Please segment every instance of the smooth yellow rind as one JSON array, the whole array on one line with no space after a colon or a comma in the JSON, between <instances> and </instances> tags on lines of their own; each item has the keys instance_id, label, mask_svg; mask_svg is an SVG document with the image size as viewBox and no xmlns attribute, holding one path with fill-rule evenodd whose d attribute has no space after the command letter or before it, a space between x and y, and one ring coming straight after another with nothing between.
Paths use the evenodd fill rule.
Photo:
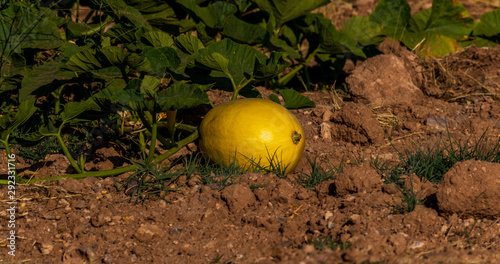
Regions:
<instances>
[{"instance_id":1,"label":"smooth yellow rind","mask_svg":"<svg viewBox=\"0 0 500 264\"><path fill-rule=\"evenodd\" d=\"M227 166L236 160L237 164L246 170L250 170L254 168L249 160L259 162L260 166L265 168L269 166L269 159L274 156L281 165L287 167L285 173L290 173L297 165L305 148L305 137L303 129L295 116L282 106L269 100L253 98L249 98L227 102L210 110L200 124L200 135L199 146L202 152L214 162L220 162ZM295 145L292 138L294 132L301 134L301 139Z\"/></svg>"}]
</instances>

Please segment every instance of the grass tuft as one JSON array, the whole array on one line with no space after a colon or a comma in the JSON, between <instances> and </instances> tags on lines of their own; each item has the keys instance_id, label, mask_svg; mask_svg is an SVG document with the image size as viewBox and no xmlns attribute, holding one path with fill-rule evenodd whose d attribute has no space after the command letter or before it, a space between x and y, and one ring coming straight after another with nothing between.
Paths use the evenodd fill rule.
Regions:
<instances>
[{"instance_id":1,"label":"grass tuft","mask_svg":"<svg viewBox=\"0 0 500 264\"><path fill-rule=\"evenodd\" d=\"M236 160L232 161L228 166L225 165L220 162L217 164L211 163L208 159L201 155L195 155L188 158L183 158L184 170L188 178L195 173L199 174L201 179L201 183L205 185L213 185L218 187L218 190L221 190L235 183L240 175L245 174L245 170L239 167Z\"/></svg>"},{"instance_id":2,"label":"grass tuft","mask_svg":"<svg viewBox=\"0 0 500 264\"><path fill-rule=\"evenodd\" d=\"M170 167L161 167L157 164L153 164L145 162L140 164L139 168L132 174L128 178L118 189L119 190L126 188L125 192L131 196L130 202L141 202L143 203L151 196L167 201L161 197L162 191L166 197L170 191L176 190L176 186L174 183L183 173L183 171L168 171Z\"/></svg>"},{"instance_id":3,"label":"grass tuft","mask_svg":"<svg viewBox=\"0 0 500 264\"><path fill-rule=\"evenodd\" d=\"M57 138L53 137L48 137L43 139L35 145L21 147L19 152L19 156L23 157L24 160L30 160L32 164L41 160L45 159L46 156L50 154L56 154L60 152L61 148L57 140Z\"/></svg>"},{"instance_id":4,"label":"grass tuft","mask_svg":"<svg viewBox=\"0 0 500 264\"><path fill-rule=\"evenodd\" d=\"M500 139L493 143L485 136L486 131L474 144L470 138L462 142L454 138L448 133L447 142L441 139L429 148L425 148L416 144L417 150L402 153L396 150L400 158L399 164L392 166L382 163L375 159L372 163L378 170L389 173L386 183L396 183L402 186L401 176L415 173L418 177L423 178L433 183L438 183L442 181L444 175L455 163L472 159L491 162L500 163Z\"/></svg>"},{"instance_id":5,"label":"grass tuft","mask_svg":"<svg viewBox=\"0 0 500 264\"><path fill-rule=\"evenodd\" d=\"M271 154L267 148L266 147L267 156L266 158L269 164L268 166L263 166L259 163L261 163L261 159L257 160L250 158L246 157L250 165L250 167L254 168L253 170L254 172L269 173L273 173L279 177L280 178L285 178L286 173L285 173L288 167L288 165L284 165L282 161L282 157L278 157L278 149L277 149Z\"/></svg>"},{"instance_id":6,"label":"grass tuft","mask_svg":"<svg viewBox=\"0 0 500 264\"><path fill-rule=\"evenodd\" d=\"M413 186L411 182L410 183L410 188L399 188L402 193L403 197L403 198L402 202L398 205L395 206L391 212L391 214L401 214L408 213L413 211L417 205L423 205L425 201L419 199L413 190Z\"/></svg>"},{"instance_id":7,"label":"grass tuft","mask_svg":"<svg viewBox=\"0 0 500 264\"><path fill-rule=\"evenodd\" d=\"M352 246L352 243L348 241L344 242L339 240L340 239L334 239L329 235L327 236L322 238L318 238L314 239L313 244L315 249L320 251L324 250L328 248L332 250L332 251L336 251L338 249L343 250L341 251L346 250Z\"/></svg>"},{"instance_id":8,"label":"grass tuft","mask_svg":"<svg viewBox=\"0 0 500 264\"><path fill-rule=\"evenodd\" d=\"M342 173L343 169L342 164L342 159L337 167L332 166L328 165L328 169L323 169L321 165L317 160L317 157L314 158L314 160L307 156L306 157L311 168L311 170L309 174L302 172L297 181L298 183L302 185L309 190L320 184L326 180L335 179L335 174Z\"/></svg>"}]
</instances>

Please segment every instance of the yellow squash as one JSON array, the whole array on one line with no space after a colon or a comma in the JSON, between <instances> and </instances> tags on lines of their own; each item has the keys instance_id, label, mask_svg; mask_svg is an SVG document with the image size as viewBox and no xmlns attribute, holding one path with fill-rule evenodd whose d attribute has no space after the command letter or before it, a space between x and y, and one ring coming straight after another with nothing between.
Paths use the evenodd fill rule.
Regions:
<instances>
[{"instance_id":1,"label":"yellow squash","mask_svg":"<svg viewBox=\"0 0 500 264\"><path fill-rule=\"evenodd\" d=\"M269 100L253 98L249 98L227 102L218 106L209 111L201 123L199 145L202 152L214 162L220 162L226 166L234 162L245 170L253 170L257 162L262 168L269 168L271 159L273 164L280 164L281 168L286 168L285 173L291 172L297 165L302 155L305 144L305 137L303 129L295 116L282 106Z\"/></svg>"}]
</instances>

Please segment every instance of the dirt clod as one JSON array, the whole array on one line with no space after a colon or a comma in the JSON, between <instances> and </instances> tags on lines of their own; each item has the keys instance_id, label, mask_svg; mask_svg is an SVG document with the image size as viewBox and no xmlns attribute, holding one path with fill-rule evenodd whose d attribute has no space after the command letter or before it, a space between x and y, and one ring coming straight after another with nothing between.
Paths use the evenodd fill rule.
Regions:
<instances>
[{"instance_id":1,"label":"dirt clod","mask_svg":"<svg viewBox=\"0 0 500 264\"><path fill-rule=\"evenodd\" d=\"M384 132L372 111L368 106L351 102L346 102L341 110L334 115L333 120L337 125L333 132L335 136L332 138L343 140L354 143L358 143L364 145L369 143L376 144L382 144L384 141Z\"/></svg>"},{"instance_id":2,"label":"dirt clod","mask_svg":"<svg viewBox=\"0 0 500 264\"><path fill-rule=\"evenodd\" d=\"M371 190L381 186L381 178L377 171L368 164L363 165L358 167L354 167L346 172L338 175L335 181L335 186L337 195L344 196L351 193L366 192L373 191Z\"/></svg>"},{"instance_id":3,"label":"dirt clod","mask_svg":"<svg viewBox=\"0 0 500 264\"><path fill-rule=\"evenodd\" d=\"M493 218L500 217L500 164L473 160L456 163L444 176L444 178L437 192L437 197L439 208L443 213L448 214L456 213L462 216L473 216L481 218L486 217Z\"/></svg>"},{"instance_id":4,"label":"dirt clod","mask_svg":"<svg viewBox=\"0 0 500 264\"><path fill-rule=\"evenodd\" d=\"M257 201L255 196L248 186L246 186L239 184L235 184L225 188L222 192L221 196L226 202L231 212L237 212L248 206L252 205Z\"/></svg>"},{"instance_id":5,"label":"dirt clod","mask_svg":"<svg viewBox=\"0 0 500 264\"><path fill-rule=\"evenodd\" d=\"M352 74L345 80L349 85L351 93L358 99L367 101L375 105L391 105L405 103L419 103L423 98L423 92L414 84L411 76L405 67L403 59L394 55L380 55L368 59L358 67L356 67Z\"/></svg>"}]
</instances>

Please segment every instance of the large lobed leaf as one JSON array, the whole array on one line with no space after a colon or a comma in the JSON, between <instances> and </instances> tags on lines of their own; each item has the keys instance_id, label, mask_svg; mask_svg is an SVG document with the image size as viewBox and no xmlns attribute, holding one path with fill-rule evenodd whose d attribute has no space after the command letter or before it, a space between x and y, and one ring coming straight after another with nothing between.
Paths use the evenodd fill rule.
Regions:
<instances>
[{"instance_id":1,"label":"large lobed leaf","mask_svg":"<svg viewBox=\"0 0 500 264\"><path fill-rule=\"evenodd\" d=\"M473 32L474 36L480 37L488 40L493 42L500 43L500 9L496 9L498 10L491 11L484 14L480 17L480 21L477 23L475 28Z\"/></svg>"},{"instance_id":2,"label":"large lobed leaf","mask_svg":"<svg viewBox=\"0 0 500 264\"><path fill-rule=\"evenodd\" d=\"M175 83L164 90L160 91L158 94L158 102L160 106L162 111L173 110L177 110L191 108L195 107L202 104L209 104L210 102L208 95L205 92L206 87L202 85L195 84L179 83Z\"/></svg>"},{"instance_id":3,"label":"large lobed leaf","mask_svg":"<svg viewBox=\"0 0 500 264\"><path fill-rule=\"evenodd\" d=\"M423 57L441 57L459 50L460 48L459 41L466 40L471 33L474 27L474 21L461 3L451 0L434 0L431 9L421 11L414 15L409 21L409 25L406 30L399 39L410 49L416 50L419 55Z\"/></svg>"},{"instance_id":4,"label":"large lobed leaf","mask_svg":"<svg viewBox=\"0 0 500 264\"><path fill-rule=\"evenodd\" d=\"M192 14L197 17L210 28L215 29L222 29L227 21L237 10L236 6L227 2L222 1L218 1L205 7L200 6L193 0L184 0L177 2L186 8L191 11Z\"/></svg>"},{"instance_id":5,"label":"large lobed leaf","mask_svg":"<svg viewBox=\"0 0 500 264\"><path fill-rule=\"evenodd\" d=\"M229 78L236 88L245 83L252 80L263 80L272 78L282 72L289 64L284 58L284 53L271 53L271 57L268 57L258 50L248 45L240 44L228 39L224 39L208 46L204 49L200 49L198 53L193 55L196 63L200 66L212 70L211 77L216 78Z\"/></svg>"},{"instance_id":6,"label":"large lobed leaf","mask_svg":"<svg viewBox=\"0 0 500 264\"><path fill-rule=\"evenodd\" d=\"M306 0L308 1L300 0L253 0L259 7L262 10L268 14L274 22L275 24L274 30L277 31L284 24L294 19L307 14L311 11L329 3L329 0Z\"/></svg>"},{"instance_id":7,"label":"large lobed leaf","mask_svg":"<svg viewBox=\"0 0 500 264\"><path fill-rule=\"evenodd\" d=\"M37 109L34 105L35 100L34 99L30 100L26 100L21 102L16 112L12 111L0 117L0 140L6 141L12 131L24 123L34 114Z\"/></svg>"},{"instance_id":8,"label":"large lobed leaf","mask_svg":"<svg viewBox=\"0 0 500 264\"><path fill-rule=\"evenodd\" d=\"M55 16L55 12L47 8L42 8L38 10L34 7L29 7L26 3L20 2L14 2L6 9L0 11L0 50L4 51L3 56L13 52L19 53L23 48L46 49L53 49L61 46L64 42L58 27L54 20Z\"/></svg>"},{"instance_id":9,"label":"large lobed leaf","mask_svg":"<svg viewBox=\"0 0 500 264\"><path fill-rule=\"evenodd\" d=\"M285 102L284 107L288 109L296 109L305 108L316 107L315 103L305 96L301 94L295 90L291 89L280 89L278 91L283 98L284 102ZM269 98L273 101L279 104L280 104L279 98L275 95L271 94Z\"/></svg>"}]
</instances>

